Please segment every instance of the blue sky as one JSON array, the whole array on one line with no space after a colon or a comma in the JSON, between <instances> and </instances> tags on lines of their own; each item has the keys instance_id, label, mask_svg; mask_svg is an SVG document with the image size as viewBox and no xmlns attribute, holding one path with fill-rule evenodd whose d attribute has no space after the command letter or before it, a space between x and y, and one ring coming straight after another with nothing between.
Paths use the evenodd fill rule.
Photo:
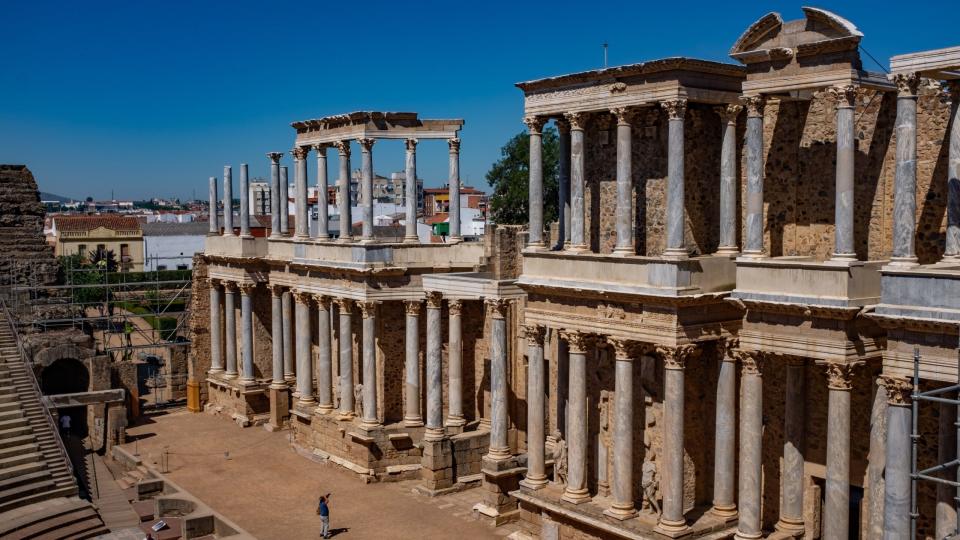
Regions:
<instances>
[{"instance_id":1,"label":"blue sky","mask_svg":"<svg viewBox=\"0 0 960 540\"><path fill-rule=\"evenodd\" d=\"M248 162L253 176L268 174L267 151L289 151L293 141L291 121L357 110L417 111L424 117L463 117L461 174L467 183L485 187L484 175L505 141L522 129L522 95L513 82L601 67L603 42L608 41L610 65L681 55L728 62L728 48L748 25L768 11L779 11L787 20L801 17L800 2L747 3L661 2L649 7L639 2L440 2L262 2L247 1L3 2L0 53L0 163L26 163L34 172L42 190L73 197L122 198L205 195L208 176L220 177L224 166ZM816 4L851 19L865 34L862 45L886 66L892 54L956 45L955 19L960 11L953 2L917 2L848 1ZM446 144L436 141L419 145L419 173L431 186L446 182ZM374 169L383 175L403 168L402 142L381 141L374 148ZM331 151L331 175L337 162ZM866 58L867 69L880 70Z\"/></svg>"}]
</instances>

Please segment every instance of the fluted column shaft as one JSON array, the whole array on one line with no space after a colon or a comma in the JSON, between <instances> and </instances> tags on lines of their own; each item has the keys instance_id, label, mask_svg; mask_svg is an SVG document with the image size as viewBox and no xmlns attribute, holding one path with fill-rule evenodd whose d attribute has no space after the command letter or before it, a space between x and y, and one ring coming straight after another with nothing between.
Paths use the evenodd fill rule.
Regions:
<instances>
[{"instance_id":1,"label":"fluted column shaft","mask_svg":"<svg viewBox=\"0 0 960 540\"><path fill-rule=\"evenodd\" d=\"M352 329L352 301L341 298L338 302L340 316L339 325L339 366L340 406L339 413L342 418L350 418L354 416L354 399Z\"/></svg>"},{"instance_id":2,"label":"fluted column shaft","mask_svg":"<svg viewBox=\"0 0 960 540\"><path fill-rule=\"evenodd\" d=\"M405 407L404 424L409 427L418 427L423 425L420 407L420 356L419 320L422 304L418 301L406 301L405 306L406 317L405 352Z\"/></svg>"},{"instance_id":3,"label":"fluted column shaft","mask_svg":"<svg viewBox=\"0 0 960 540\"><path fill-rule=\"evenodd\" d=\"M280 166L279 161L283 154L274 152L267 154L271 161L271 188L270 192L271 218L271 229L270 238L278 238L282 236L280 211L281 203L281 189Z\"/></svg>"},{"instance_id":4,"label":"fluted column shaft","mask_svg":"<svg viewBox=\"0 0 960 540\"><path fill-rule=\"evenodd\" d=\"M292 151L295 161L295 238L302 240L309 238L308 186L308 177L307 158L309 151L309 147L297 147Z\"/></svg>"},{"instance_id":5,"label":"fluted column shaft","mask_svg":"<svg viewBox=\"0 0 960 540\"><path fill-rule=\"evenodd\" d=\"M746 170L747 174L746 199L744 203L746 207L745 238L743 255L751 257L764 257L764 240L763 236L764 222L764 207L763 184L764 180L763 131L763 118L764 98L757 96L742 98L747 109L746 132Z\"/></svg>"},{"instance_id":6,"label":"fluted column shaft","mask_svg":"<svg viewBox=\"0 0 960 540\"><path fill-rule=\"evenodd\" d=\"M216 177L209 177L209 215L208 222L209 226L208 235L219 235L220 231L218 223L218 196L217 181Z\"/></svg>"},{"instance_id":7,"label":"fluted column shaft","mask_svg":"<svg viewBox=\"0 0 960 540\"><path fill-rule=\"evenodd\" d=\"M318 409L322 412L328 412L333 410L332 380L332 360L331 325L331 305L329 297L317 297L318 311L318 364L317 379Z\"/></svg>"},{"instance_id":8,"label":"fluted column shaft","mask_svg":"<svg viewBox=\"0 0 960 540\"><path fill-rule=\"evenodd\" d=\"M543 247L543 176L542 151L542 128L544 124L543 118L529 117L524 120L528 128L529 134L529 183L528 187L529 217L529 234L528 245L532 247Z\"/></svg>"},{"instance_id":9,"label":"fluted column shaft","mask_svg":"<svg viewBox=\"0 0 960 540\"><path fill-rule=\"evenodd\" d=\"M329 240L328 184L327 157L327 145L322 144L315 146L317 158L317 183L318 215L317 240Z\"/></svg>"},{"instance_id":10,"label":"fluted column shaft","mask_svg":"<svg viewBox=\"0 0 960 540\"><path fill-rule=\"evenodd\" d=\"M569 348L569 378L567 432L568 443L567 462L567 484L562 498L570 503L579 504L590 500L587 484L587 454L588 434L586 384L586 356L589 337L579 333L569 333L565 335Z\"/></svg>"},{"instance_id":11,"label":"fluted column shaft","mask_svg":"<svg viewBox=\"0 0 960 540\"><path fill-rule=\"evenodd\" d=\"M612 489L613 501L610 508L604 513L619 519L626 519L636 514L634 502L633 463L634 410L633 376L634 362L631 349L632 343L620 340L613 340L615 355L615 381L613 435L613 476Z\"/></svg>"},{"instance_id":12,"label":"fluted column shaft","mask_svg":"<svg viewBox=\"0 0 960 540\"><path fill-rule=\"evenodd\" d=\"M293 293L288 290L283 293L281 298L282 304L283 352L284 380L290 382L294 381L296 371L295 366L294 331L294 308Z\"/></svg>"},{"instance_id":13,"label":"fluted column shaft","mask_svg":"<svg viewBox=\"0 0 960 540\"><path fill-rule=\"evenodd\" d=\"M854 215L853 211L854 199L854 166L856 146L855 139L855 100L857 91L855 86L830 88L837 101L836 117L837 139L837 149L835 186L835 239L834 260L856 260L854 245Z\"/></svg>"},{"instance_id":14,"label":"fluted column shaft","mask_svg":"<svg viewBox=\"0 0 960 540\"><path fill-rule=\"evenodd\" d=\"M255 374L254 369L253 353L252 304L252 294L256 284L245 283L240 285L241 297L241 323L242 339L241 343L242 363L242 377L241 381L245 383L253 383Z\"/></svg>"},{"instance_id":15,"label":"fluted column shaft","mask_svg":"<svg viewBox=\"0 0 960 540\"><path fill-rule=\"evenodd\" d=\"M335 144L338 150L339 162L338 193L338 207L340 223L339 238L341 242L352 242L352 227L350 181L350 141L340 141Z\"/></svg>"},{"instance_id":16,"label":"fluted column shaft","mask_svg":"<svg viewBox=\"0 0 960 540\"><path fill-rule=\"evenodd\" d=\"M735 499L736 443L736 407L737 387L736 362L731 349L736 343L732 341L727 341L723 350L723 355L720 361L716 395L715 426L714 489L712 513L724 519L735 517L738 513Z\"/></svg>"},{"instance_id":17,"label":"fluted column shaft","mask_svg":"<svg viewBox=\"0 0 960 540\"><path fill-rule=\"evenodd\" d=\"M910 516L911 508L911 438L912 426L910 396L912 388L906 381L890 378L883 378L888 397L886 452L885 460L883 520L884 540L907 540L911 538Z\"/></svg>"},{"instance_id":18,"label":"fluted column shaft","mask_svg":"<svg viewBox=\"0 0 960 540\"><path fill-rule=\"evenodd\" d=\"M362 317L362 357L363 379L363 390L362 425L372 427L379 424L378 415L378 400L377 396L378 388L376 356L376 302L364 302L360 304Z\"/></svg>"},{"instance_id":19,"label":"fluted column shaft","mask_svg":"<svg viewBox=\"0 0 960 540\"><path fill-rule=\"evenodd\" d=\"M441 311L442 307L442 298L439 293L432 292L427 295L426 325L427 329L426 371L427 399L426 437L430 440L442 439L444 435L443 423L442 388L442 361L441 357L442 343Z\"/></svg>"},{"instance_id":20,"label":"fluted column shaft","mask_svg":"<svg viewBox=\"0 0 960 540\"><path fill-rule=\"evenodd\" d=\"M235 378L238 376L237 355L236 316L236 301L237 289L236 284L228 281L225 285L225 299L224 303L225 311L225 341L226 371L225 376L228 378Z\"/></svg>"},{"instance_id":21,"label":"fluted column shaft","mask_svg":"<svg viewBox=\"0 0 960 540\"><path fill-rule=\"evenodd\" d=\"M851 365L832 363L827 365L828 385L828 413L826 459L826 474L824 500L824 523L823 536L824 540L842 540L848 538L849 524L850 472L850 435Z\"/></svg>"},{"instance_id":22,"label":"fluted column shaft","mask_svg":"<svg viewBox=\"0 0 960 540\"><path fill-rule=\"evenodd\" d=\"M460 191L460 172L459 168L460 158L460 146L461 142L459 138L455 138L448 141L449 151L449 175L448 179L449 189L449 233L451 241L457 241L462 239L461 230Z\"/></svg>"},{"instance_id":23,"label":"fluted column shaft","mask_svg":"<svg viewBox=\"0 0 960 540\"><path fill-rule=\"evenodd\" d=\"M555 245L557 249L563 249L571 240L571 195L570 190L571 148L570 123L564 119L559 119L555 121L559 136L558 145L559 156L558 165L558 208L559 224L558 228L559 236Z\"/></svg>"},{"instance_id":24,"label":"fluted column shaft","mask_svg":"<svg viewBox=\"0 0 960 540\"><path fill-rule=\"evenodd\" d=\"M953 80L948 83L950 88L952 118L950 125L947 176L947 226L944 258L955 263L960 257L960 82Z\"/></svg>"},{"instance_id":25,"label":"fluted column shaft","mask_svg":"<svg viewBox=\"0 0 960 540\"><path fill-rule=\"evenodd\" d=\"M296 339L296 384L300 403L311 403L315 401L313 394L312 345L311 318L311 309L312 294L305 292L298 291L293 294L295 299Z\"/></svg>"},{"instance_id":26,"label":"fluted column shaft","mask_svg":"<svg viewBox=\"0 0 960 540\"><path fill-rule=\"evenodd\" d=\"M507 331L506 318L508 307L507 301L500 299L491 299L486 301L491 317L491 338L490 347L491 369L490 377L491 421L490 441L488 457L499 460L508 459L511 455L507 436L509 428L509 420L507 408L508 401L507 360Z\"/></svg>"},{"instance_id":27,"label":"fluted column shaft","mask_svg":"<svg viewBox=\"0 0 960 540\"><path fill-rule=\"evenodd\" d=\"M462 343L462 302L458 300L450 300L448 304L449 319L448 328L449 337L448 352L448 413L446 425L455 426L462 426L466 424L463 411Z\"/></svg>"},{"instance_id":28,"label":"fluted column shaft","mask_svg":"<svg viewBox=\"0 0 960 540\"><path fill-rule=\"evenodd\" d=\"M527 470L523 485L530 489L539 489L547 485L545 458L545 390L544 339L545 329L541 326L531 326L526 328L528 365L527 370Z\"/></svg>"},{"instance_id":29,"label":"fluted column shaft","mask_svg":"<svg viewBox=\"0 0 960 540\"><path fill-rule=\"evenodd\" d=\"M252 237L250 229L250 185L249 180L248 165L244 163L240 165L240 236L246 238Z\"/></svg>"},{"instance_id":30,"label":"fluted column shaft","mask_svg":"<svg viewBox=\"0 0 960 540\"><path fill-rule=\"evenodd\" d=\"M784 429L782 485L779 523L777 529L795 532L804 530L803 512L804 498L804 461L803 450L804 428L804 404L806 398L804 388L805 368L801 360L791 359L786 367L786 392L784 406Z\"/></svg>"},{"instance_id":31,"label":"fluted column shaft","mask_svg":"<svg viewBox=\"0 0 960 540\"><path fill-rule=\"evenodd\" d=\"M719 241L718 254L734 254L739 251L736 226L737 220L737 159L736 125L738 116L743 107L739 105L730 105L715 109L720 115L723 127L721 154L720 189L720 214Z\"/></svg>"},{"instance_id":32,"label":"fluted column shaft","mask_svg":"<svg viewBox=\"0 0 960 540\"><path fill-rule=\"evenodd\" d=\"M616 168L616 245L613 253L628 255L634 253L633 222L632 150L632 127L630 123L634 114L630 109L621 108L610 111L617 117Z\"/></svg>"},{"instance_id":33,"label":"fluted column shaft","mask_svg":"<svg viewBox=\"0 0 960 540\"><path fill-rule=\"evenodd\" d=\"M756 351L738 352L743 366L741 377L740 434L739 475L739 513L738 526L735 539L756 539L762 537L761 523L762 439L763 418L762 403L762 353Z\"/></svg>"},{"instance_id":34,"label":"fluted column shaft","mask_svg":"<svg viewBox=\"0 0 960 540\"><path fill-rule=\"evenodd\" d=\"M220 283L211 279L209 286L210 319L211 361L210 373L220 373L224 371L224 359L222 347L223 340L222 331L222 318L221 316L223 308L221 301Z\"/></svg>"},{"instance_id":35,"label":"fluted column shaft","mask_svg":"<svg viewBox=\"0 0 960 540\"><path fill-rule=\"evenodd\" d=\"M418 143L417 139L406 139L405 172L405 231L404 242L411 243L418 243L419 239L417 233L417 183L416 147Z\"/></svg>"},{"instance_id":36,"label":"fluted column shaft","mask_svg":"<svg viewBox=\"0 0 960 540\"><path fill-rule=\"evenodd\" d=\"M664 428L662 456L663 464L661 487L663 495L663 506L658 527L663 530L675 533L685 531L687 527L684 515L683 501L684 471L683 463L684 449L685 366L687 358L697 350L691 344L674 348L659 348L664 364L664 397L663 416Z\"/></svg>"},{"instance_id":37,"label":"fluted column shaft","mask_svg":"<svg viewBox=\"0 0 960 540\"><path fill-rule=\"evenodd\" d=\"M687 100L680 99L660 103L668 114L668 169L667 200L667 235L665 255L683 257L688 255L685 243L685 185L684 162L684 123Z\"/></svg>"},{"instance_id":38,"label":"fluted column shaft","mask_svg":"<svg viewBox=\"0 0 960 540\"><path fill-rule=\"evenodd\" d=\"M898 87L897 112L895 127L896 139L894 204L893 219L893 251L890 263L905 266L917 265L915 246L917 204L916 199L916 164L917 154L916 150L917 136L916 127L917 89L920 77L916 74L898 74L895 78Z\"/></svg>"},{"instance_id":39,"label":"fluted column shaft","mask_svg":"<svg viewBox=\"0 0 960 540\"><path fill-rule=\"evenodd\" d=\"M232 182L232 166L224 166L224 174L223 181L224 185L223 194L223 217L224 235L232 236L234 234L233 227L232 204L233 199Z\"/></svg>"},{"instance_id":40,"label":"fluted column shaft","mask_svg":"<svg viewBox=\"0 0 960 540\"><path fill-rule=\"evenodd\" d=\"M281 166L280 171L280 222L281 236L289 236L289 191L288 168L285 166Z\"/></svg>"},{"instance_id":41,"label":"fluted column shaft","mask_svg":"<svg viewBox=\"0 0 960 540\"><path fill-rule=\"evenodd\" d=\"M282 297L283 291L282 287L274 285L271 288L271 330L272 352L272 376L271 387L287 388L284 379L283 352L283 338Z\"/></svg>"}]
</instances>

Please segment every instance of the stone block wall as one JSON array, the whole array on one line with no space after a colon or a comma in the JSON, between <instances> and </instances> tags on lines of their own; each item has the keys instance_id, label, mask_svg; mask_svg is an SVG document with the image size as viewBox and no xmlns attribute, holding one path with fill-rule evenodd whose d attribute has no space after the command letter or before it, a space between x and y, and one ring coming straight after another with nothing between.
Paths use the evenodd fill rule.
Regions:
<instances>
[{"instance_id":1,"label":"stone block wall","mask_svg":"<svg viewBox=\"0 0 960 540\"><path fill-rule=\"evenodd\" d=\"M209 284L207 280L208 274L208 264L206 258L201 254L195 254L193 258L192 283L189 328L189 338L191 342L187 358L187 371L190 379L201 383L206 380L206 376L211 366L210 317ZM200 404L208 401L207 384L200 384Z\"/></svg>"},{"instance_id":2,"label":"stone block wall","mask_svg":"<svg viewBox=\"0 0 960 540\"><path fill-rule=\"evenodd\" d=\"M24 165L0 164L0 244L2 251L0 258L0 287L11 285L51 285L56 283L58 267L52 247L47 244L43 230L44 226L45 210L41 203L37 184L31 171Z\"/></svg>"}]
</instances>

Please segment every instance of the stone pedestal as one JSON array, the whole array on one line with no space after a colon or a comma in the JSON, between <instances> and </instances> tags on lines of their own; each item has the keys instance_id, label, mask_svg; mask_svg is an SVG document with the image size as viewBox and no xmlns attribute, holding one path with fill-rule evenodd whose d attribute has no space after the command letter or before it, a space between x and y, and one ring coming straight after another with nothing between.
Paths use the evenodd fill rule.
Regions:
<instances>
[{"instance_id":1,"label":"stone pedestal","mask_svg":"<svg viewBox=\"0 0 960 540\"><path fill-rule=\"evenodd\" d=\"M423 450L421 476L423 480L422 487L431 495L451 488L454 483L453 458L448 438L436 441L424 440L422 444Z\"/></svg>"},{"instance_id":2,"label":"stone pedestal","mask_svg":"<svg viewBox=\"0 0 960 540\"><path fill-rule=\"evenodd\" d=\"M270 418L265 427L268 431L275 431L283 429L289 419L290 413L290 394L288 389L272 386L268 389L270 404Z\"/></svg>"}]
</instances>

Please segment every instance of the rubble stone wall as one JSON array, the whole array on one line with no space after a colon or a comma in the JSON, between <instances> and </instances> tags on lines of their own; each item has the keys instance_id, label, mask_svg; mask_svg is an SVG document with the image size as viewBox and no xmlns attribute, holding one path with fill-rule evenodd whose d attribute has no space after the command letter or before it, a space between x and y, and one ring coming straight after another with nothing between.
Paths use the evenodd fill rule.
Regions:
<instances>
[{"instance_id":1,"label":"rubble stone wall","mask_svg":"<svg viewBox=\"0 0 960 540\"><path fill-rule=\"evenodd\" d=\"M41 203L37 184L31 171L24 165L0 164L0 246L2 250L0 257L0 287L10 285L53 285L57 278L57 265L52 247L45 241L44 229L45 210Z\"/></svg>"}]
</instances>

